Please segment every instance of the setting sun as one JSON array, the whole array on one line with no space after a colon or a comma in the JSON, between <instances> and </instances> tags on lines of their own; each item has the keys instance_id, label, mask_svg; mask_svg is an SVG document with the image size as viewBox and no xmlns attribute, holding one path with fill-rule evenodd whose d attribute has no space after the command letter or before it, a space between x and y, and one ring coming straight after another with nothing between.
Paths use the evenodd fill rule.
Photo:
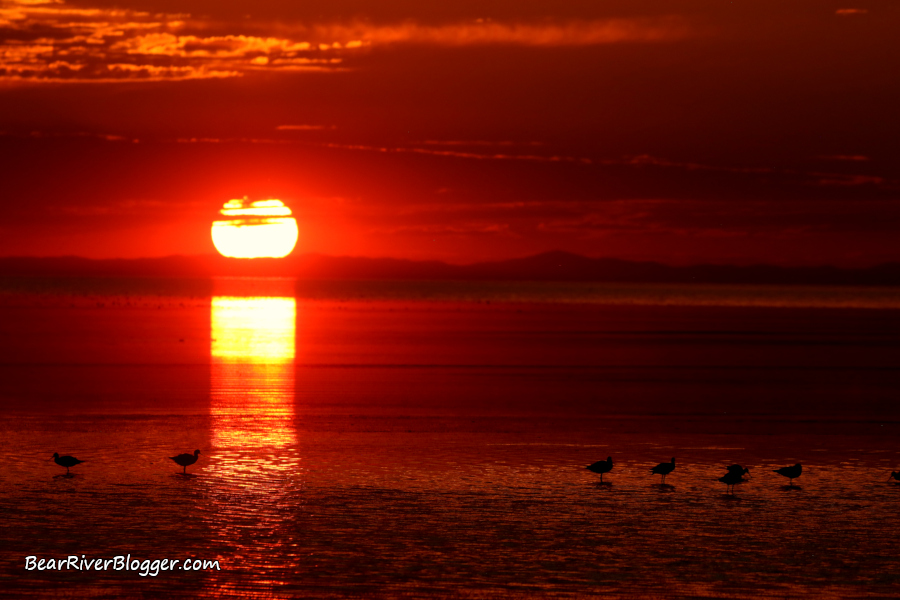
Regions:
<instances>
[{"instance_id":1,"label":"setting sun","mask_svg":"<svg viewBox=\"0 0 900 600\"><path fill-rule=\"evenodd\" d=\"M228 219L214 221L211 230L213 243L220 254L227 257L238 258L255 258L268 257L279 258L289 255L294 248L298 239L298 229L296 221L291 215L291 211L281 200L273 199L251 201L246 197L242 199L235 199L227 201L219 212Z\"/></svg>"}]
</instances>

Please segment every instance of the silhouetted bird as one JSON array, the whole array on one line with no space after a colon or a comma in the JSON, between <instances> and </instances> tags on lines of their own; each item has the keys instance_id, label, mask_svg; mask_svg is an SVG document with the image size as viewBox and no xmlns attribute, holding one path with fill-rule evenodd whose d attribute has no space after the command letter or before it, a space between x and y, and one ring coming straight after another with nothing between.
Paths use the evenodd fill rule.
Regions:
<instances>
[{"instance_id":1,"label":"silhouetted bird","mask_svg":"<svg viewBox=\"0 0 900 600\"><path fill-rule=\"evenodd\" d=\"M791 467L784 467L773 471L783 476L788 477L790 481L790 485L794 485L792 483L793 478L797 478L801 475L802 471L802 465L798 463Z\"/></svg>"},{"instance_id":2,"label":"silhouetted bird","mask_svg":"<svg viewBox=\"0 0 900 600\"><path fill-rule=\"evenodd\" d=\"M666 475L670 474L675 468L675 458L673 457L670 463L661 463L651 469L650 471L655 474L662 474L662 483L665 483L665 479Z\"/></svg>"},{"instance_id":3,"label":"silhouetted bird","mask_svg":"<svg viewBox=\"0 0 900 600\"><path fill-rule=\"evenodd\" d=\"M749 468L746 468L741 465L737 464L726 466L726 470L731 474L737 474L738 477L742 477L744 473L751 477Z\"/></svg>"},{"instance_id":4,"label":"silhouetted bird","mask_svg":"<svg viewBox=\"0 0 900 600\"><path fill-rule=\"evenodd\" d=\"M729 472L724 476L718 479L721 482L726 483L727 488L725 489L731 488L731 492L733 493L733 486L738 483L746 481L742 478L743 472L739 472L736 470L729 470Z\"/></svg>"},{"instance_id":5,"label":"silhouetted bird","mask_svg":"<svg viewBox=\"0 0 900 600\"><path fill-rule=\"evenodd\" d=\"M892 479L892 478L898 481L900 481L900 472L896 471L892 471L892 472L888 480Z\"/></svg>"},{"instance_id":6,"label":"silhouetted bird","mask_svg":"<svg viewBox=\"0 0 900 600\"><path fill-rule=\"evenodd\" d=\"M169 458L184 468L182 472L186 474L186 467L196 462L200 453L200 449L196 449L192 455L187 453L172 457Z\"/></svg>"},{"instance_id":7,"label":"silhouetted bird","mask_svg":"<svg viewBox=\"0 0 900 600\"><path fill-rule=\"evenodd\" d=\"M598 461L586 467L589 470L600 475L602 484L603 478L603 474L611 471L613 467L613 462L611 457L607 457L606 461Z\"/></svg>"},{"instance_id":8,"label":"silhouetted bird","mask_svg":"<svg viewBox=\"0 0 900 600\"><path fill-rule=\"evenodd\" d=\"M67 474L69 474L69 468L85 462L74 457L68 455L60 457L58 453L54 453L53 458L54 462L59 465L65 467L67 470Z\"/></svg>"}]
</instances>

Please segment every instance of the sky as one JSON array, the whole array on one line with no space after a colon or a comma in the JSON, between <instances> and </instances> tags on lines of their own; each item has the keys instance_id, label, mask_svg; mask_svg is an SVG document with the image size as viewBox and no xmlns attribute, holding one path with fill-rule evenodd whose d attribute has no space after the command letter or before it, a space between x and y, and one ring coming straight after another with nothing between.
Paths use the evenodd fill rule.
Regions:
<instances>
[{"instance_id":1,"label":"sky","mask_svg":"<svg viewBox=\"0 0 900 600\"><path fill-rule=\"evenodd\" d=\"M279 198L294 211L301 234L295 253L443 260L458 263L514 258L551 250L679 265L695 263L866 266L900 260L900 3L890 0L553 0L457 0L437 3L408 0L253 0L0 0L0 256L75 256L121 258L214 253L209 227L225 200Z\"/></svg>"}]
</instances>

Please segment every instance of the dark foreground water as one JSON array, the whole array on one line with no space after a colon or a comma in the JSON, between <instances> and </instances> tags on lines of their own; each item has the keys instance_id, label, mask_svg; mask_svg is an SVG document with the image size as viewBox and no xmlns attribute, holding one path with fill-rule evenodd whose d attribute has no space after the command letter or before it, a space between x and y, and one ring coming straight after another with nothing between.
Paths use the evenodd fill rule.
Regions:
<instances>
[{"instance_id":1,"label":"dark foreground water","mask_svg":"<svg viewBox=\"0 0 900 600\"><path fill-rule=\"evenodd\" d=\"M900 312L891 293L857 290L640 287L520 287L324 285L248 280L213 282L5 282L0 298L0 595L7 597L529 597L900 597L900 544L896 531L900 486L887 478L900 464ZM105 559L130 554L133 560L180 559L178 569L141 576L139 570L26 570L27 557ZM748 465L753 477L730 494L717 479L732 462ZM611 455L617 464L602 484L583 466ZM167 457L196 449L202 454L186 475ZM793 487L771 470L799 462L805 470ZM649 468L674 456L678 466L663 486ZM83 459L70 476L50 459L54 451ZM218 561L219 568L187 572L179 567L184 559Z\"/></svg>"}]
</instances>

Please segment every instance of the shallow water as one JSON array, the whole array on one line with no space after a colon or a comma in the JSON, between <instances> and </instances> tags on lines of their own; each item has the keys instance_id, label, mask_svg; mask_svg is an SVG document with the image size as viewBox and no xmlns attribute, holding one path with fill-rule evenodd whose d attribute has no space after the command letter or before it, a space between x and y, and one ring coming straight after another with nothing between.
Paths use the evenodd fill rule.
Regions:
<instances>
[{"instance_id":1,"label":"shallow water","mask_svg":"<svg viewBox=\"0 0 900 600\"><path fill-rule=\"evenodd\" d=\"M308 298L278 290L266 300L229 295L176 295L171 286L155 297L133 289L61 291L7 293L0 328L0 432L0 547L6 568L0 574L0 595L95 597L519 597L896 597L900 591L900 545L892 533L900 486L886 477L900 465L900 409L895 399L900 379L900 315L894 310L544 302L511 303L410 299ZM218 559L221 570L167 571L146 578L132 571L25 571L25 557L57 558L69 556ZM752 477L729 495L718 479L734 461L750 466ZM602 484L583 467L610 454L617 464ZM197 448L202 456L185 474L168 457ZM54 451L84 459L69 476L49 458ZM678 466L662 486L649 468L674 456ZM771 469L798 463L805 469L793 487ZM284 283L251 282L254 290Z\"/></svg>"}]
</instances>

